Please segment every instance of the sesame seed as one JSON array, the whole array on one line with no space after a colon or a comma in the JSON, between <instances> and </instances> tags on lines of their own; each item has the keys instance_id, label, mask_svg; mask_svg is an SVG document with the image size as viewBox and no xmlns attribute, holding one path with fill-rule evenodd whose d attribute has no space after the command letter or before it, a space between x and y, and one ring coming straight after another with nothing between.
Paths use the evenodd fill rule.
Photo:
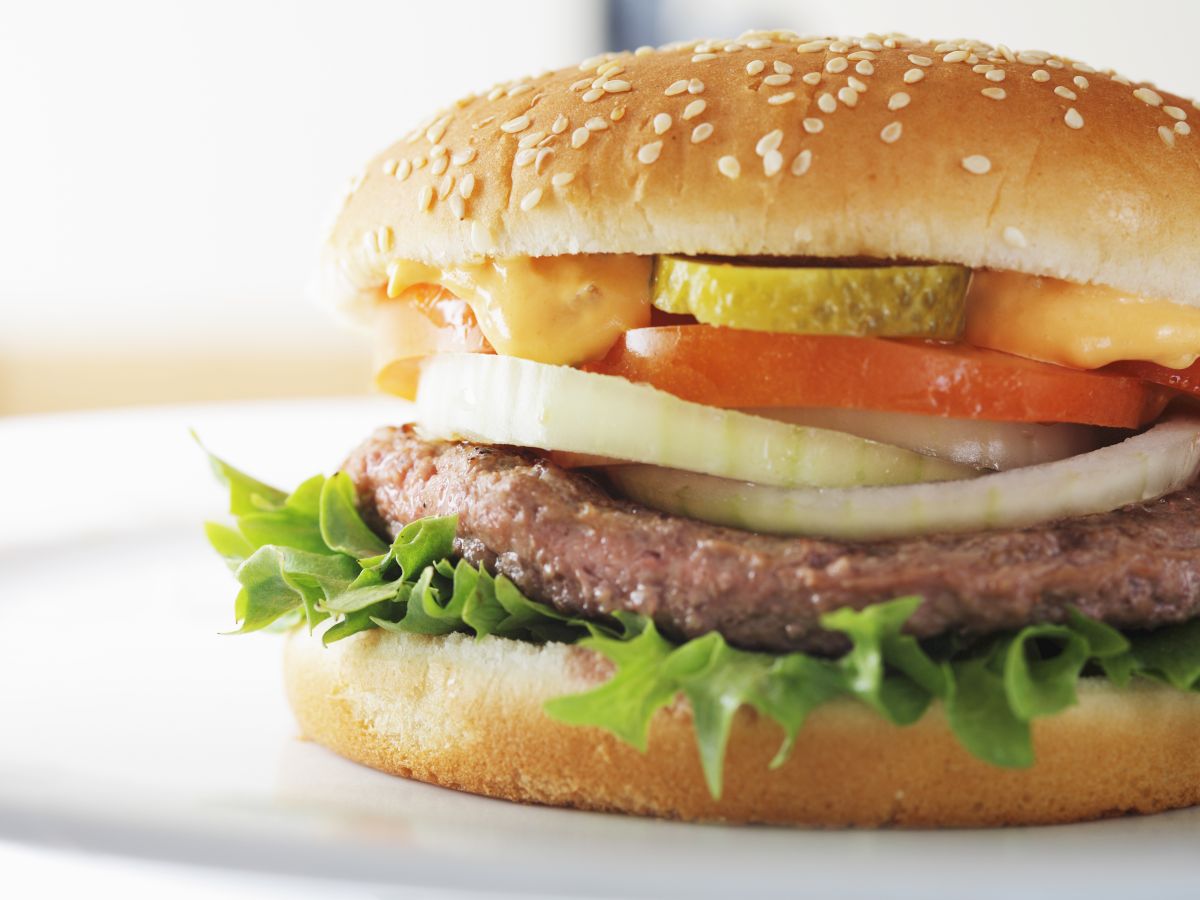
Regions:
<instances>
[{"instance_id":1,"label":"sesame seed","mask_svg":"<svg viewBox=\"0 0 1200 900\"><path fill-rule=\"evenodd\" d=\"M909 54L907 58L914 66L925 67L931 66L933 61L930 57L913 54Z\"/></svg>"},{"instance_id":2,"label":"sesame seed","mask_svg":"<svg viewBox=\"0 0 1200 900\"><path fill-rule=\"evenodd\" d=\"M674 82L665 89L664 94L667 96L674 96L683 93L687 90L688 84L687 79L681 79Z\"/></svg>"},{"instance_id":3,"label":"sesame seed","mask_svg":"<svg viewBox=\"0 0 1200 900\"><path fill-rule=\"evenodd\" d=\"M750 49L755 50L760 50L769 48L771 46L771 42L767 40L756 39L754 40L746 41L745 46Z\"/></svg>"},{"instance_id":4,"label":"sesame seed","mask_svg":"<svg viewBox=\"0 0 1200 900\"><path fill-rule=\"evenodd\" d=\"M1073 91L1065 86L1059 85L1054 88L1054 93L1059 96L1069 100L1077 100L1077 94Z\"/></svg>"},{"instance_id":5,"label":"sesame seed","mask_svg":"<svg viewBox=\"0 0 1200 900\"><path fill-rule=\"evenodd\" d=\"M785 104L795 99L795 93L792 91L786 91L768 98L768 104L776 106Z\"/></svg>"},{"instance_id":6,"label":"sesame seed","mask_svg":"<svg viewBox=\"0 0 1200 900\"><path fill-rule=\"evenodd\" d=\"M944 53L956 49L958 45L953 42L941 42L934 47L934 53Z\"/></svg>"},{"instance_id":7,"label":"sesame seed","mask_svg":"<svg viewBox=\"0 0 1200 900\"><path fill-rule=\"evenodd\" d=\"M909 105L911 98L908 93L901 91L892 94L888 100L888 109L894 111L902 109Z\"/></svg>"},{"instance_id":8,"label":"sesame seed","mask_svg":"<svg viewBox=\"0 0 1200 900\"><path fill-rule=\"evenodd\" d=\"M502 87L495 87L489 91L485 99L490 102L498 99L505 93ZM587 84L588 80L584 78L583 84Z\"/></svg>"},{"instance_id":9,"label":"sesame seed","mask_svg":"<svg viewBox=\"0 0 1200 900\"><path fill-rule=\"evenodd\" d=\"M984 76L987 80L995 82L1001 82L1005 80L1006 74L1005 70L1001 69L990 69L984 73Z\"/></svg>"},{"instance_id":10,"label":"sesame seed","mask_svg":"<svg viewBox=\"0 0 1200 900\"><path fill-rule=\"evenodd\" d=\"M775 129L761 136L756 145L755 151L758 156L762 157L767 153L776 149L780 146L784 136L782 129Z\"/></svg>"},{"instance_id":11,"label":"sesame seed","mask_svg":"<svg viewBox=\"0 0 1200 900\"><path fill-rule=\"evenodd\" d=\"M802 123L804 126L804 130L811 134L815 134L825 127L825 123L819 119L814 118L810 116Z\"/></svg>"},{"instance_id":12,"label":"sesame seed","mask_svg":"<svg viewBox=\"0 0 1200 900\"><path fill-rule=\"evenodd\" d=\"M838 53L845 53L850 49L850 45L846 41L838 40L830 43L828 48L831 52Z\"/></svg>"},{"instance_id":13,"label":"sesame seed","mask_svg":"<svg viewBox=\"0 0 1200 900\"><path fill-rule=\"evenodd\" d=\"M432 124L426 132L426 137L430 142L435 144L440 142L446 130L449 123L448 117L443 117Z\"/></svg>"},{"instance_id":14,"label":"sesame seed","mask_svg":"<svg viewBox=\"0 0 1200 900\"><path fill-rule=\"evenodd\" d=\"M506 92L506 96L513 97L523 94L533 89L533 85L526 83L522 83L509 88Z\"/></svg>"},{"instance_id":15,"label":"sesame seed","mask_svg":"<svg viewBox=\"0 0 1200 900\"><path fill-rule=\"evenodd\" d=\"M598 131L607 130L609 127L609 123L602 117L590 117L584 124L584 127L589 131Z\"/></svg>"},{"instance_id":16,"label":"sesame seed","mask_svg":"<svg viewBox=\"0 0 1200 900\"><path fill-rule=\"evenodd\" d=\"M844 104L849 107L853 107L857 104L858 98L858 94L853 88L846 86L838 90L837 98Z\"/></svg>"},{"instance_id":17,"label":"sesame seed","mask_svg":"<svg viewBox=\"0 0 1200 900\"><path fill-rule=\"evenodd\" d=\"M455 180L453 175L446 174L440 181L437 187L437 196L439 200L443 200L450 194L453 189Z\"/></svg>"},{"instance_id":18,"label":"sesame seed","mask_svg":"<svg viewBox=\"0 0 1200 900\"><path fill-rule=\"evenodd\" d=\"M444 156L438 156L431 164L430 169L431 175L438 176L445 172L448 166L448 159Z\"/></svg>"},{"instance_id":19,"label":"sesame seed","mask_svg":"<svg viewBox=\"0 0 1200 900\"><path fill-rule=\"evenodd\" d=\"M1133 91L1133 96L1138 99L1151 106L1157 107L1163 104L1163 98L1156 92L1147 88L1139 88Z\"/></svg>"},{"instance_id":20,"label":"sesame seed","mask_svg":"<svg viewBox=\"0 0 1200 900\"><path fill-rule=\"evenodd\" d=\"M955 63L963 61L967 59L969 55L968 51L959 49L959 50L951 51L943 56L943 62L948 63Z\"/></svg>"},{"instance_id":21,"label":"sesame seed","mask_svg":"<svg viewBox=\"0 0 1200 900\"><path fill-rule=\"evenodd\" d=\"M802 53L810 53L823 51L829 47L830 42L822 38L817 40L813 40L799 44L796 48L797 52Z\"/></svg>"},{"instance_id":22,"label":"sesame seed","mask_svg":"<svg viewBox=\"0 0 1200 900\"><path fill-rule=\"evenodd\" d=\"M1111 77L1111 80L1116 83L1126 86L1131 86L1132 82L1128 79L1123 76L1114 73Z\"/></svg>"},{"instance_id":23,"label":"sesame seed","mask_svg":"<svg viewBox=\"0 0 1200 900\"><path fill-rule=\"evenodd\" d=\"M634 52L634 56L643 56L653 54L655 51L653 47L648 45L641 45Z\"/></svg>"},{"instance_id":24,"label":"sesame seed","mask_svg":"<svg viewBox=\"0 0 1200 900\"><path fill-rule=\"evenodd\" d=\"M853 76L849 76L847 80L848 86L859 93L864 93L867 89L867 85L859 79Z\"/></svg>"},{"instance_id":25,"label":"sesame seed","mask_svg":"<svg viewBox=\"0 0 1200 900\"><path fill-rule=\"evenodd\" d=\"M511 134L520 132L529 127L531 121L528 115L522 114L501 124L500 128L503 132Z\"/></svg>"},{"instance_id":26,"label":"sesame seed","mask_svg":"<svg viewBox=\"0 0 1200 900\"><path fill-rule=\"evenodd\" d=\"M741 170L740 165L736 157L729 155L724 155L719 158L717 162L718 171L727 178L734 179L738 178Z\"/></svg>"},{"instance_id":27,"label":"sesame seed","mask_svg":"<svg viewBox=\"0 0 1200 900\"><path fill-rule=\"evenodd\" d=\"M681 117L685 120L689 120L703 113L707 104L703 99L697 99L690 102L685 108Z\"/></svg>"},{"instance_id":28,"label":"sesame seed","mask_svg":"<svg viewBox=\"0 0 1200 900\"><path fill-rule=\"evenodd\" d=\"M564 115L559 113L551 127L551 132L556 135L564 132L569 126L569 119Z\"/></svg>"},{"instance_id":29,"label":"sesame seed","mask_svg":"<svg viewBox=\"0 0 1200 900\"><path fill-rule=\"evenodd\" d=\"M1165 106L1162 111L1172 118L1178 120L1183 120L1187 118L1187 113L1179 107L1175 106Z\"/></svg>"},{"instance_id":30,"label":"sesame seed","mask_svg":"<svg viewBox=\"0 0 1200 900\"><path fill-rule=\"evenodd\" d=\"M415 170L418 170L424 167L428 161L426 157L422 155L418 155L412 159L412 165Z\"/></svg>"},{"instance_id":31,"label":"sesame seed","mask_svg":"<svg viewBox=\"0 0 1200 900\"><path fill-rule=\"evenodd\" d=\"M1187 122L1179 121L1174 124L1174 130L1177 134L1185 136L1191 133L1191 127Z\"/></svg>"},{"instance_id":32,"label":"sesame seed","mask_svg":"<svg viewBox=\"0 0 1200 900\"><path fill-rule=\"evenodd\" d=\"M450 158L453 165L461 167L473 161L476 155L476 149L469 147L454 153Z\"/></svg>"},{"instance_id":33,"label":"sesame seed","mask_svg":"<svg viewBox=\"0 0 1200 900\"><path fill-rule=\"evenodd\" d=\"M705 87L704 82L697 78L693 78L688 81L687 88L688 93L695 95L703 92Z\"/></svg>"},{"instance_id":34,"label":"sesame seed","mask_svg":"<svg viewBox=\"0 0 1200 900\"><path fill-rule=\"evenodd\" d=\"M542 198L543 192L541 188L534 188L525 195L521 200L519 205L521 210L526 212L532 210L539 203Z\"/></svg>"},{"instance_id":35,"label":"sesame seed","mask_svg":"<svg viewBox=\"0 0 1200 900\"><path fill-rule=\"evenodd\" d=\"M1002 235L1005 242L1011 246L1018 248L1023 248L1027 247L1027 240L1023 233L1017 228L1013 226L1007 226L1002 230Z\"/></svg>"},{"instance_id":36,"label":"sesame seed","mask_svg":"<svg viewBox=\"0 0 1200 900\"><path fill-rule=\"evenodd\" d=\"M621 93L631 91L631 83L625 80L617 80L606 81L603 85L603 90L607 93Z\"/></svg>"},{"instance_id":37,"label":"sesame seed","mask_svg":"<svg viewBox=\"0 0 1200 900\"><path fill-rule=\"evenodd\" d=\"M1175 141L1175 134L1173 130L1167 126L1163 125L1158 127L1158 134L1165 144L1169 147L1174 147Z\"/></svg>"},{"instance_id":38,"label":"sesame seed","mask_svg":"<svg viewBox=\"0 0 1200 900\"><path fill-rule=\"evenodd\" d=\"M395 175L398 164L396 160L392 159L387 159L382 165L382 171L384 175L389 176Z\"/></svg>"},{"instance_id":39,"label":"sesame seed","mask_svg":"<svg viewBox=\"0 0 1200 900\"><path fill-rule=\"evenodd\" d=\"M1074 84L1081 90L1087 90L1089 86L1089 82L1087 78L1081 75L1077 75L1072 79Z\"/></svg>"},{"instance_id":40,"label":"sesame seed","mask_svg":"<svg viewBox=\"0 0 1200 900\"><path fill-rule=\"evenodd\" d=\"M1080 113L1074 107L1070 107L1067 111L1064 117L1064 121L1067 126L1073 129L1079 129L1083 127L1084 121Z\"/></svg>"},{"instance_id":41,"label":"sesame seed","mask_svg":"<svg viewBox=\"0 0 1200 900\"><path fill-rule=\"evenodd\" d=\"M746 71L748 75L753 76L760 74L765 69L765 64L763 60L756 59L747 64Z\"/></svg>"},{"instance_id":42,"label":"sesame seed","mask_svg":"<svg viewBox=\"0 0 1200 900\"><path fill-rule=\"evenodd\" d=\"M1046 82L1050 80L1051 76L1045 69L1037 69L1031 73L1031 77L1036 81L1041 82Z\"/></svg>"},{"instance_id":43,"label":"sesame seed","mask_svg":"<svg viewBox=\"0 0 1200 900\"><path fill-rule=\"evenodd\" d=\"M599 99L605 95L605 92L599 88L592 88L584 93L581 99L585 102L593 102Z\"/></svg>"},{"instance_id":44,"label":"sesame seed","mask_svg":"<svg viewBox=\"0 0 1200 900\"><path fill-rule=\"evenodd\" d=\"M833 57L826 62L825 70L835 74L844 71L849 65L846 59L842 57Z\"/></svg>"},{"instance_id":45,"label":"sesame seed","mask_svg":"<svg viewBox=\"0 0 1200 900\"><path fill-rule=\"evenodd\" d=\"M430 185L425 185L421 190L418 197L417 205L418 211L425 211L431 208L434 197L434 188Z\"/></svg>"},{"instance_id":46,"label":"sesame seed","mask_svg":"<svg viewBox=\"0 0 1200 900\"><path fill-rule=\"evenodd\" d=\"M723 48L724 52L729 53L737 52L744 49L744 45L736 42L725 44Z\"/></svg>"},{"instance_id":47,"label":"sesame seed","mask_svg":"<svg viewBox=\"0 0 1200 900\"><path fill-rule=\"evenodd\" d=\"M449 200L449 204L451 211L455 217L461 221L466 217L466 208L464 199L458 195L452 195Z\"/></svg>"},{"instance_id":48,"label":"sesame seed","mask_svg":"<svg viewBox=\"0 0 1200 900\"><path fill-rule=\"evenodd\" d=\"M983 155L976 154L964 157L961 161L962 167L967 171L973 174L982 175L989 173L991 169L991 162L989 158Z\"/></svg>"},{"instance_id":49,"label":"sesame seed","mask_svg":"<svg viewBox=\"0 0 1200 900\"><path fill-rule=\"evenodd\" d=\"M1082 62L1075 62L1071 65L1074 70L1090 74L1094 74L1096 70L1092 67Z\"/></svg>"},{"instance_id":50,"label":"sesame seed","mask_svg":"<svg viewBox=\"0 0 1200 900\"><path fill-rule=\"evenodd\" d=\"M637 152L637 159L644 164L650 164L656 161L659 157L661 153L663 142L659 140L642 145Z\"/></svg>"},{"instance_id":51,"label":"sesame seed","mask_svg":"<svg viewBox=\"0 0 1200 900\"><path fill-rule=\"evenodd\" d=\"M1019 62L1029 65L1039 65L1045 62L1045 57L1033 54L1027 51L1020 51L1016 57Z\"/></svg>"},{"instance_id":52,"label":"sesame seed","mask_svg":"<svg viewBox=\"0 0 1200 900\"><path fill-rule=\"evenodd\" d=\"M657 135L661 135L670 129L673 120L671 116L663 111L654 116L652 123L653 130Z\"/></svg>"},{"instance_id":53,"label":"sesame seed","mask_svg":"<svg viewBox=\"0 0 1200 900\"><path fill-rule=\"evenodd\" d=\"M1007 62L1014 62L1016 58L1013 52L1009 47L1002 43L997 45L996 49Z\"/></svg>"},{"instance_id":54,"label":"sesame seed","mask_svg":"<svg viewBox=\"0 0 1200 900\"><path fill-rule=\"evenodd\" d=\"M412 170L412 165L407 159L403 159L398 162L395 173L395 176L398 181L404 181L410 174Z\"/></svg>"},{"instance_id":55,"label":"sesame seed","mask_svg":"<svg viewBox=\"0 0 1200 900\"><path fill-rule=\"evenodd\" d=\"M551 183L554 187L559 188L565 187L572 182L575 176L573 172L560 172L551 177Z\"/></svg>"},{"instance_id":56,"label":"sesame seed","mask_svg":"<svg viewBox=\"0 0 1200 900\"><path fill-rule=\"evenodd\" d=\"M699 53L692 56L691 61L695 63L703 62L718 58L717 54L711 53Z\"/></svg>"},{"instance_id":57,"label":"sesame seed","mask_svg":"<svg viewBox=\"0 0 1200 900\"><path fill-rule=\"evenodd\" d=\"M794 73L794 66L780 60L774 60L773 65L774 73L790 75Z\"/></svg>"},{"instance_id":58,"label":"sesame seed","mask_svg":"<svg viewBox=\"0 0 1200 900\"><path fill-rule=\"evenodd\" d=\"M534 168L537 174L542 174L549 159L553 154L554 151L548 147L543 147L537 151Z\"/></svg>"},{"instance_id":59,"label":"sesame seed","mask_svg":"<svg viewBox=\"0 0 1200 900\"><path fill-rule=\"evenodd\" d=\"M528 165L534 161L537 151L532 148L527 148L519 151L514 158L514 162L516 166L521 167ZM436 171L431 170L436 175Z\"/></svg>"},{"instance_id":60,"label":"sesame seed","mask_svg":"<svg viewBox=\"0 0 1200 900\"><path fill-rule=\"evenodd\" d=\"M1003 88L995 87L989 87L981 90L981 94L987 98L999 101L1006 98L1006 92Z\"/></svg>"},{"instance_id":61,"label":"sesame seed","mask_svg":"<svg viewBox=\"0 0 1200 900\"><path fill-rule=\"evenodd\" d=\"M570 86L570 90L574 91L578 91L590 86L592 82L592 80L588 78L584 78L576 81ZM489 99L492 99L489 95Z\"/></svg>"},{"instance_id":62,"label":"sesame seed","mask_svg":"<svg viewBox=\"0 0 1200 900\"><path fill-rule=\"evenodd\" d=\"M524 149L535 145L546 137L546 132L542 131L535 131L521 137L517 144L519 148Z\"/></svg>"},{"instance_id":63,"label":"sesame seed","mask_svg":"<svg viewBox=\"0 0 1200 900\"><path fill-rule=\"evenodd\" d=\"M923 70L918 68L913 68L906 71L902 77L903 81L908 84L913 84L922 80L925 74Z\"/></svg>"},{"instance_id":64,"label":"sesame seed","mask_svg":"<svg viewBox=\"0 0 1200 900\"><path fill-rule=\"evenodd\" d=\"M394 232L390 226L382 226L378 231L376 235L376 245L380 252L386 253L391 251L394 246Z\"/></svg>"},{"instance_id":65,"label":"sesame seed","mask_svg":"<svg viewBox=\"0 0 1200 900\"><path fill-rule=\"evenodd\" d=\"M1056 69L1060 69L1064 68L1064 64L1058 59L1049 58L1045 60L1045 65L1051 68Z\"/></svg>"},{"instance_id":66,"label":"sesame seed","mask_svg":"<svg viewBox=\"0 0 1200 900\"><path fill-rule=\"evenodd\" d=\"M878 51L883 49L883 45L879 41L869 38L859 42L859 45L869 51Z\"/></svg>"},{"instance_id":67,"label":"sesame seed","mask_svg":"<svg viewBox=\"0 0 1200 900\"><path fill-rule=\"evenodd\" d=\"M861 50L848 54L848 60L872 60L876 59L876 54L868 50Z\"/></svg>"},{"instance_id":68,"label":"sesame seed","mask_svg":"<svg viewBox=\"0 0 1200 900\"><path fill-rule=\"evenodd\" d=\"M832 94L825 92L818 97L817 104L819 109L823 112L830 114L837 110L837 102L835 98Z\"/></svg>"},{"instance_id":69,"label":"sesame seed","mask_svg":"<svg viewBox=\"0 0 1200 900\"><path fill-rule=\"evenodd\" d=\"M714 128L712 124L707 122L698 124L693 130L691 134L691 143L701 143L712 135Z\"/></svg>"},{"instance_id":70,"label":"sesame seed","mask_svg":"<svg viewBox=\"0 0 1200 900\"><path fill-rule=\"evenodd\" d=\"M571 148L578 149L587 143L591 133L586 127L579 127L572 132L571 141Z\"/></svg>"},{"instance_id":71,"label":"sesame seed","mask_svg":"<svg viewBox=\"0 0 1200 900\"><path fill-rule=\"evenodd\" d=\"M984 74L995 69L995 66L991 64L977 64L972 67L972 71L977 74Z\"/></svg>"},{"instance_id":72,"label":"sesame seed","mask_svg":"<svg viewBox=\"0 0 1200 900\"><path fill-rule=\"evenodd\" d=\"M855 66L855 71L859 74L866 76L874 75L874 66L869 60L860 60Z\"/></svg>"},{"instance_id":73,"label":"sesame seed","mask_svg":"<svg viewBox=\"0 0 1200 900\"><path fill-rule=\"evenodd\" d=\"M614 122L620 121L624 117L627 107L621 106L616 107L610 112L609 117Z\"/></svg>"},{"instance_id":74,"label":"sesame seed","mask_svg":"<svg viewBox=\"0 0 1200 900\"><path fill-rule=\"evenodd\" d=\"M763 78L763 83L770 86L780 86L788 84L791 80L791 76L784 74L773 74ZM837 59L841 59L839 56Z\"/></svg>"},{"instance_id":75,"label":"sesame seed","mask_svg":"<svg viewBox=\"0 0 1200 900\"><path fill-rule=\"evenodd\" d=\"M804 149L793 159L790 170L793 175L800 176L804 175L810 168L813 156L811 149Z\"/></svg>"},{"instance_id":76,"label":"sesame seed","mask_svg":"<svg viewBox=\"0 0 1200 900\"><path fill-rule=\"evenodd\" d=\"M813 71L803 75L801 80L806 84L813 86L819 83L821 79L821 75L819 71Z\"/></svg>"},{"instance_id":77,"label":"sesame seed","mask_svg":"<svg viewBox=\"0 0 1200 900\"><path fill-rule=\"evenodd\" d=\"M474 190L476 183L476 176L472 173L468 173L459 181L458 193L464 200L470 198Z\"/></svg>"},{"instance_id":78,"label":"sesame seed","mask_svg":"<svg viewBox=\"0 0 1200 900\"><path fill-rule=\"evenodd\" d=\"M435 144L430 150L429 156L434 159L446 156L448 152L447 148L443 145L439 144Z\"/></svg>"},{"instance_id":79,"label":"sesame seed","mask_svg":"<svg viewBox=\"0 0 1200 900\"><path fill-rule=\"evenodd\" d=\"M881 130L880 135L881 140L889 144L893 143L901 137L902 131L902 124L896 120L887 125Z\"/></svg>"},{"instance_id":80,"label":"sesame seed","mask_svg":"<svg viewBox=\"0 0 1200 900\"><path fill-rule=\"evenodd\" d=\"M783 157L779 150L772 150L763 155L763 169L765 176L771 177L779 173L782 168L783 162Z\"/></svg>"}]
</instances>

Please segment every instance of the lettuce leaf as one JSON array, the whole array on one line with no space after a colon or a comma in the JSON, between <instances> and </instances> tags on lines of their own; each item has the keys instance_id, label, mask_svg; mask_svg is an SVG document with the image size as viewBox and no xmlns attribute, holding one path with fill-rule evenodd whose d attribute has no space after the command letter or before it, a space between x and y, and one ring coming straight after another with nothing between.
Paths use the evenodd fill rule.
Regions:
<instances>
[{"instance_id":1,"label":"lettuce leaf","mask_svg":"<svg viewBox=\"0 0 1200 900\"><path fill-rule=\"evenodd\" d=\"M921 642L902 630L923 600L914 596L823 615L821 626L844 635L850 648L838 659L756 652L732 647L716 632L681 642L663 633L646 617L620 611L604 622L568 616L524 596L509 579L453 556L457 517L427 517L406 525L389 545L375 534L358 513L354 486L348 475L315 476L288 495L209 455L214 472L227 489L235 527L208 522L205 535L241 584L235 602L236 634L307 623L309 631L326 622L321 638L326 645L368 629L435 635L457 632L527 641L579 643L611 661L615 674L597 689L548 701L546 714L566 724L601 728L645 752L655 712L683 697L690 707L700 762L711 794L721 796L726 749L738 710L748 706L781 727L781 743L771 767L783 764L811 711L839 697L861 702L898 727L918 722L935 700L941 702L949 727L969 753L999 767L1027 767L1035 762L1030 723L1075 705L1080 677L1103 677L1120 687L1145 677L1184 691L1200 690L1200 620L1128 635L1073 610L1064 624L1042 624L968 643L951 635Z\"/></svg>"}]
</instances>

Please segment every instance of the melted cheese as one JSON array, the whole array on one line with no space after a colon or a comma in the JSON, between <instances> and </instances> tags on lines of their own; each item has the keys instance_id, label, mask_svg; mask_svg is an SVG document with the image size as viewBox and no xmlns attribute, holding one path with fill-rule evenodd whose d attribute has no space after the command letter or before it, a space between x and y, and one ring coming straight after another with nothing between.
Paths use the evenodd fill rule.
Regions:
<instances>
[{"instance_id":1,"label":"melted cheese","mask_svg":"<svg viewBox=\"0 0 1200 900\"><path fill-rule=\"evenodd\" d=\"M976 271L968 295L965 340L971 344L1057 364L1090 370L1120 360L1147 361L1177 369L1192 365L1200 354L1200 310L1164 300L1137 297L1111 288L1081 284L1011 272Z\"/></svg>"},{"instance_id":2,"label":"melted cheese","mask_svg":"<svg viewBox=\"0 0 1200 900\"><path fill-rule=\"evenodd\" d=\"M441 284L469 305L486 340L498 353L553 364L574 365L601 357L625 331L649 324L652 258L633 255L599 254L550 257L525 257L497 259L439 269L407 261L393 262L389 267L388 296L394 298L411 285L423 282Z\"/></svg>"}]
</instances>

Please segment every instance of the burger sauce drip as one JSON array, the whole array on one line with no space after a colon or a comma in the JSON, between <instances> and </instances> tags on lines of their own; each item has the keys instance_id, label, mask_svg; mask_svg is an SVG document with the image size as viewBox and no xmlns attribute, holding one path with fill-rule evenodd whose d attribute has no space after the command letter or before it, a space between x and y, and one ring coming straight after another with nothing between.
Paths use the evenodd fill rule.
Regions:
<instances>
[{"instance_id":1,"label":"burger sauce drip","mask_svg":"<svg viewBox=\"0 0 1200 900\"><path fill-rule=\"evenodd\" d=\"M487 260L440 269L409 261L394 261L389 267L388 297L395 298L413 284L425 282L442 285L470 306L485 338L498 353L551 364L574 365L603 357L623 332L650 324L650 286L653 262L651 257L615 254L594 254L545 257L520 257Z\"/></svg>"}]
</instances>

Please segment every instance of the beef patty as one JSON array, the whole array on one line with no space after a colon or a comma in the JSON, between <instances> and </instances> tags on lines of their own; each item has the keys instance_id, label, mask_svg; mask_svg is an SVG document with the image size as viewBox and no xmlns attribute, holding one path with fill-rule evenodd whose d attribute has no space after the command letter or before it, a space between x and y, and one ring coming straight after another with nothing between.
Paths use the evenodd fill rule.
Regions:
<instances>
[{"instance_id":1,"label":"beef patty","mask_svg":"<svg viewBox=\"0 0 1200 900\"><path fill-rule=\"evenodd\" d=\"M716 629L734 645L752 649L840 653L844 638L819 628L819 615L843 607L860 608L901 596L918 594L925 599L909 623L909 632L924 638L948 632L970 635L1016 629L1033 622L1061 622L1071 607L1123 629L1147 628L1200 616L1200 491L1192 488L1151 503L1130 506L1114 512L1019 529L862 543L760 535L663 514L615 497L586 475L563 469L535 453L506 447L423 441L407 429L381 429L353 453L344 467L357 484L362 513L374 526L394 536L403 525L421 516L459 514L456 552L510 578L526 595L569 613L595 617L623 609L651 616L664 634L687 639Z\"/></svg>"}]
</instances>

